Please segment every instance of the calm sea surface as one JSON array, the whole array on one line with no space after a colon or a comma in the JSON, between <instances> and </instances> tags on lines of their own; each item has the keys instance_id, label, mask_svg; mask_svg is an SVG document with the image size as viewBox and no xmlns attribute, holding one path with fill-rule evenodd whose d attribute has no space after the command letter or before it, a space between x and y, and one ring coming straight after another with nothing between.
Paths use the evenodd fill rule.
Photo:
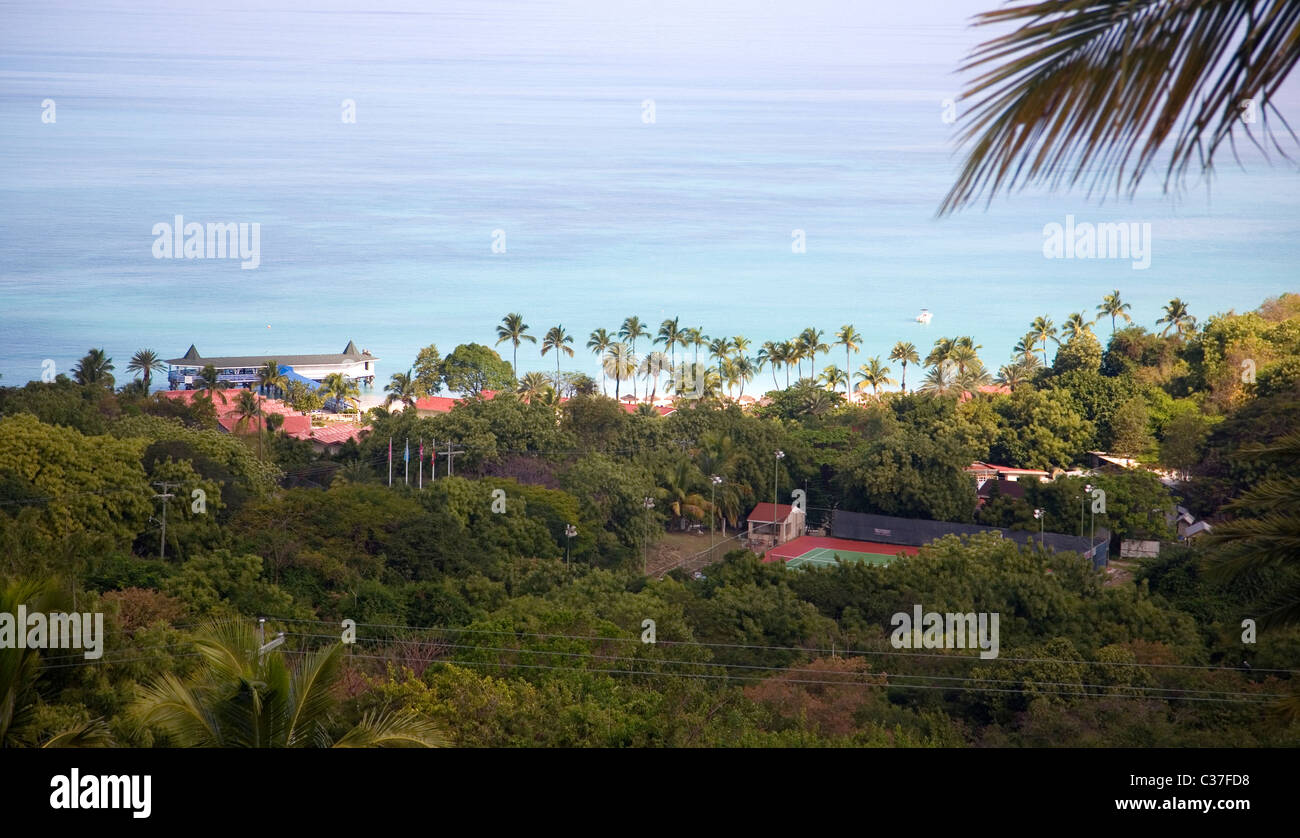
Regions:
<instances>
[{"instance_id":1,"label":"calm sea surface","mask_svg":"<svg viewBox=\"0 0 1300 838\"><path fill-rule=\"evenodd\" d=\"M1294 164L1268 163L1242 142L1243 171L1225 154L1211 190L1198 180L1176 201L1159 193L1159 171L1133 203L1032 190L940 220L933 216L958 167L940 103L960 91L959 61L980 36L964 24L993 1L925 2L908 5L805 2L451 2L307 3L0 3L0 372L6 385L40 377L43 358L65 372L89 346L103 346L117 363L119 381L131 352L144 346L176 358L193 342L203 354L339 352L350 338L381 357L380 379L407 368L423 344L493 343L501 315L519 310L538 336L557 323L574 334L578 355L563 367L597 372L585 338L634 314L654 328L667 316L711 334L782 340L811 325L832 333L850 321L867 337L853 367L903 338L924 350L939 335L973 334L994 370L1036 315L1092 311L1104 293L1119 288L1138 321L1151 327L1168 298L1180 295L1200 318L1300 288L1300 196ZM1043 257L1043 226L1069 214L1079 221L1147 221L1153 238L1150 268L1134 271L1131 260L1050 260ZM152 228L180 214L188 221L260 223L260 267L244 271L236 259L154 259ZM528 344L520 349L520 371L555 369ZM1277 103L1300 126L1294 82ZM912 320L923 306L935 315L928 328ZM355 124L342 119L343 100L355 101ZM806 253L791 252L796 229L806 236ZM497 230L504 231L505 253L492 252Z\"/></svg>"}]
</instances>

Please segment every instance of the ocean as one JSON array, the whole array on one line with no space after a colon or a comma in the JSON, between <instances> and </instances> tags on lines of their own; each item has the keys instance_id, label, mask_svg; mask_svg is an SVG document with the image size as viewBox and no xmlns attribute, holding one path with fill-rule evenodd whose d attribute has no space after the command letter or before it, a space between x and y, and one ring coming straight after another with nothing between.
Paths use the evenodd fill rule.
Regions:
<instances>
[{"instance_id":1,"label":"ocean","mask_svg":"<svg viewBox=\"0 0 1300 838\"><path fill-rule=\"evenodd\" d=\"M1137 322L1152 328L1165 302L1178 295L1200 319L1300 288L1300 200L1295 165L1238 141L1242 167L1225 151L1212 184L1194 176L1176 197L1161 193L1163 170L1153 170L1134 200L1033 187L941 219L934 216L960 165L943 107L970 76L955 72L981 34L966 23L994 0L894 4L807 2L494 2L229 2L219 5L112 0L96 4L56 1L0 5L0 384L39 379L46 358L63 373L91 346L106 348L123 383L128 357L140 347L178 358L193 343L203 355L338 353L350 339L380 357L379 381L410 366L422 345L493 344L501 316L520 311L538 339L557 323L574 335L576 356L561 367L598 374L586 337L636 314L653 331L668 316L713 335L785 340L811 325L827 334L850 322L866 337L852 367L906 339L925 352L938 336L972 335L994 371L1037 315L1093 314L1103 295L1119 288ZM187 222L258 224L261 245L255 270L229 258L154 258L155 226L181 215ZM1044 227L1077 222L1149 224L1149 267L1135 269L1135 259L1047 259ZM555 370L555 358L526 343L519 353L520 372ZM1300 98L1293 80L1274 102L1298 126ZM844 366L842 347L817 360ZM913 319L923 307L934 315L927 327Z\"/></svg>"}]
</instances>

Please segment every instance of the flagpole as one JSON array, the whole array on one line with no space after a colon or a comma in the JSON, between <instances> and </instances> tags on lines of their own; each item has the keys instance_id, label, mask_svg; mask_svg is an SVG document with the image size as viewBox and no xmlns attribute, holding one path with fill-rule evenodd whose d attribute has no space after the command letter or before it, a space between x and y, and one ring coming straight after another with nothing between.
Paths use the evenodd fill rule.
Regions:
<instances>
[{"instance_id":1,"label":"flagpole","mask_svg":"<svg viewBox=\"0 0 1300 838\"><path fill-rule=\"evenodd\" d=\"M409 438L405 439L404 454L404 485L409 485Z\"/></svg>"},{"instance_id":2,"label":"flagpole","mask_svg":"<svg viewBox=\"0 0 1300 838\"><path fill-rule=\"evenodd\" d=\"M423 460L423 442L421 436L419 446L419 453L418 457L419 467L418 488L422 490Z\"/></svg>"},{"instance_id":3,"label":"flagpole","mask_svg":"<svg viewBox=\"0 0 1300 838\"><path fill-rule=\"evenodd\" d=\"M390 439L388 449L388 484L390 488L392 484L392 438L390 434Z\"/></svg>"}]
</instances>

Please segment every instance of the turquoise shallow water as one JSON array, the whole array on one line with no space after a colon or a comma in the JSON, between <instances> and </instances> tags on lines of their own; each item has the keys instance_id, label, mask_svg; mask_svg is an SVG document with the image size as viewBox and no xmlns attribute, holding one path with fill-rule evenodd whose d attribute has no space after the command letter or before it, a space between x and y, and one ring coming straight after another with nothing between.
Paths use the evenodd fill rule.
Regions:
<instances>
[{"instance_id":1,"label":"turquoise shallow water","mask_svg":"<svg viewBox=\"0 0 1300 838\"><path fill-rule=\"evenodd\" d=\"M91 345L105 347L121 369L137 347L179 357L192 342L205 354L335 352L351 339L381 357L380 379L409 365L420 346L492 341L501 315L520 310L538 337L557 322L575 334L578 355L563 366L597 372L585 336L635 313L652 326L672 315L713 335L746 334L757 345L815 325L828 333L851 321L867 338L853 366L904 338L924 349L940 334L973 334L995 370L1036 315L1092 311L1104 293L1120 288L1138 321L1152 326L1164 301L1180 295L1200 318L1300 287L1300 198L1294 166L1267 164L1241 143L1245 172L1224 156L1211 192L1196 180L1178 202L1161 195L1156 176L1133 203L1030 191L939 221L933 215L957 168L939 103L959 89L953 70L976 37L962 25L984 2L919 3L905 11L834 3L392 3L360 13L334 2L166 6L130 0L91 7L62 3L0 3L0 370L5 384L37 378L47 357L63 372ZM257 222L261 228L260 267L243 271L236 260L157 260L151 255L153 225L178 215L199 222ZM1152 266L1139 271L1123 260L1047 260L1042 253L1044 224L1083 221L1139 221L1152 225ZM554 360L525 345L519 369L554 370ZM1294 83L1278 102L1299 125ZM340 119L343 99L356 101L356 124ZM795 229L806 234L807 253L791 253ZM505 230L505 253L492 253L494 230ZM40 120L46 98L55 101L56 122ZM935 314L928 328L912 321L922 306ZM655 100L655 122L642 121L646 99Z\"/></svg>"}]
</instances>

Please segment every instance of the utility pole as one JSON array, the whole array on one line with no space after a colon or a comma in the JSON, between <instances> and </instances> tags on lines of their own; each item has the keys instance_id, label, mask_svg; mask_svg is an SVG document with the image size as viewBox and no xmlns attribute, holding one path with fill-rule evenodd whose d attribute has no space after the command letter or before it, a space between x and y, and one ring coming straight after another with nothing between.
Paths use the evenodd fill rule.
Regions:
<instances>
[{"instance_id":1,"label":"utility pole","mask_svg":"<svg viewBox=\"0 0 1300 838\"><path fill-rule=\"evenodd\" d=\"M717 474L710 477L711 487L710 530L710 561L713 561L713 551L715 544L714 538L715 530L716 506L716 487L723 482L723 478Z\"/></svg>"},{"instance_id":2,"label":"utility pole","mask_svg":"<svg viewBox=\"0 0 1300 838\"><path fill-rule=\"evenodd\" d=\"M773 536L773 547L779 546L777 526L778 510L777 511L778 500L779 461L785 457L783 450L775 450L774 473L774 503L772 528Z\"/></svg>"},{"instance_id":3,"label":"utility pole","mask_svg":"<svg viewBox=\"0 0 1300 838\"><path fill-rule=\"evenodd\" d=\"M453 444L451 440L448 440L446 455L448 459L448 476L453 476L453 460L455 455L465 453L464 449L456 447L453 451Z\"/></svg>"},{"instance_id":4,"label":"utility pole","mask_svg":"<svg viewBox=\"0 0 1300 838\"><path fill-rule=\"evenodd\" d=\"M650 511L655 505L655 500L648 496L644 498L643 505L646 511L645 522L643 537L643 575L648 575L648 538L650 522Z\"/></svg>"},{"instance_id":5,"label":"utility pole","mask_svg":"<svg viewBox=\"0 0 1300 838\"><path fill-rule=\"evenodd\" d=\"M577 528L572 524L567 524L565 529L566 541L566 571L569 569L570 561L571 539L577 535Z\"/></svg>"},{"instance_id":6,"label":"utility pole","mask_svg":"<svg viewBox=\"0 0 1300 838\"><path fill-rule=\"evenodd\" d=\"M154 497L162 500L162 509L160 543L160 561L165 560L165 542L167 511L167 501L175 496L168 491L171 488L178 488L183 484L160 481L153 484L161 489Z\"/></svg>"}]
</instances>

